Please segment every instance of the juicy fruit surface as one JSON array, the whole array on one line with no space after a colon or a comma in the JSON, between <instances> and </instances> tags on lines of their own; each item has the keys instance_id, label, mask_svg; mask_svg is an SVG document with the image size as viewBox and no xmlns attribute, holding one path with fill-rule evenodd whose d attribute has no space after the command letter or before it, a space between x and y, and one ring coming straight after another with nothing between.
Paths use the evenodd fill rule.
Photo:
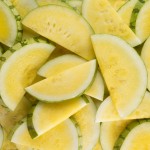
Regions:
<instances>
[{"instance_id":1,"label":"juicy fruit surface","mask_svg":"<svg viewBox=\"0 0 150 150\"><path fill-rule=\"evenodd\" d=\"M138 13L146 1L147 0L138 0L135 5L132 11L132 13L130 21L130 27L135 33L135 29L137 18L139 14L140 13Z\"/></svg>"},{"instance_id":2,"label":"juicy fruit surface","mask_svg":"<svg viewBox=\"0 0 150 150\"><path fill-rule=\"evenodd\" d=\"M150 14L149 16L150 12L150 1L148 0L143 6L140 10L139 14L138 14L136 22L135 31L136 34L143 43L149 36L150 34L150 27L149 18Z\"/></svg>"},{"instance_id":3,"label":"juicy fruit surface","mask_svg":"<svg viewBox=\"0 0 150 150\"><path fill-rule=\"evenodd\" d=\"M134 50L132 47L131 47L126 43L120 39L110 35L94 35L93 37L92 35L92 40L96 56L103 75L109 90L112 100L120 116L124 117L128 115L136 109L142 100L143 97L146 90L147 82L147 73L144 64L138 55Z\"/></svg>"},{"instance_id":4,"label":"juicy fruit surface","mask_svg":"<svg viewBox=\"0 0 150 150\"><path fill-rule=\"evenodd\" d=\"M78 14L73 10L69 8L61 6L55 5L46 5L48 6L43 6L33 10L24 18L22 23L29 28L47 38L55 42L82 57L89 60L94 58L94 54L92 46L90 39L90 35L93 34L93 31L89 24ZM64 16L62 19L60 15ZM69 20L70 18L69 23L68 22L68 18ZM39 17L37 19L36 15L37 16Z\"/></svg>"},{"instance_id":5,"label":"juicy fruit surface","mask_svg":"<svg viewBox=\"0 0 150 150\"><path fill-rule=\"evenodd\" d=\"M121 150L127 150L125 149L132 150L139 150L137 149L143 150L150 149L150 142L149 144L150 136L150 123L145 123L141 125L140 126L140 127L133 129L129 135L127 137L128 139L124 141L124 143L121 148ZM142 142L142 143L140 142L141 140Z\"/></svg>"},{"instance_id":6,"label":"juicy fruit surface","mask_svg":"<svg viewBox=\"0 0 150 150\"><path fill-rule=\"evenodd\" d=\"M133 47L140 44L140 41L135 35L132 31L123 21L120 17L108 2L107 0L84 0L83 2L82 11L83 15L88 21L93 28L96 34L111 34L120 37L129 43Z\"/></svg>"},{"instance_id":7,"label":"juicy fruit surface","mask_svg":"<svg viewBox=\"0 0 150 150\"><path fill-rule=\"evenodd\" d=\"M118 11L118 13L125 23L129 26L130 24L131 18L133 11L133 10L135 6L138 1L139 0L131 0L129 1L122 6Z\"/></svg>"},{"instance_id":8,"label":"juicy fruit surface","mask_svg":"<svg viewBox=\"0 0 150 150\"><path fill-rule=\"evenodd\" d=\"M9 7L2 1L0 1L0 23L1 21L0 28L0 42L1 42L9 46L12 46L14 44L17 34L17 27L15 17L12 13L10 9L9 11Z\"/></svg>"},{"instance_id":9,"label":"juicy fruit surface","mask_svg":"<svg viewBox=\"0 0 150 150\"><path fill-rule=\"evenodd\" d=\"M96 122L102 122L113 121L122 120L122 119L119 115L114 106L110 97L108 97L100 106L98 109L96 117ZM146 118L150 118L150 112L149 108L150 102L150 93L148 92L146 92L144 96L142 101L135 111L131 113L131 114L124 118L123 118L124 120L139 119Z\"/></svg>"},{"instance_id":10,"label":"juicy fruit surface","mask_svg":"<svg viewBox=\"0 0 150 150\"><path fill-rule=\"evenodd\" d=\"M67 55L63 55L55 58L49 61L41 67L39 71L38 72L39 75L45 77L49 77L55 75L68 69L81 64L86 62L87 61L82 58L72 54L65 54Z\"/></svg>"},{"instance_id":11,"label":"juicy fruit surface","mask_svg":"<svg viewBox=\"0 0 150 150\"><path fill-rule=\"evenodd\" d=\"M42 101L56 102L69 99L74 98L82 94L88 87L91 83L93 81L96 69L96 62L95 60L91 60L91 61L85 63L67 70L61 73L43 80L26 88L26 91L38 99Z\"/></svg>"},{"instance_id":12,"label":"juicy fruit surface","mask_svg":"<svg viewBox=\"0 0 150 150\"><path fill-rule=\"evenodd\" d=\"M48 103L39 102L35 107L32 113L28 115L29 117L27 118L28 128L31 135L33 138L32 133L33 131L30 132L30 130L35 130L35 131L37 135L41 135L49 130L62 122L78 111L82 108L86 106L86 102L85 98L80 97L67 101L61 102L57 104L58 103L54 103L46 104ZM31 115L33 116L30 116Z\"/></svg>"},{"instance_id":13,"label":"juicy fruit surface","mask_svg":"<svg viewBox=\"0 0 150 150\"><path fill-rule=\"evenodd\" d=\"M24 88L30 85L33 81L36 76L36 73L39 68L47 59L53 50L54 48L53 46L46 44L35 43L35 44L28 45L15 52L5 63L2 67L1 70L0 79L0 83L1 87L0 88L0 92L5 104L12 110L14 110L21 99L25 93L25 92Z\"/></svg>"},{"instance_id":14,"label":"juicy fruit surface","mask_svg":"<svg viewBox=\"0 0 150 150\"><path fill-rule=\"evenodd\" d=\"M150 146L149 142L148 142L150 138L150 134L149 130L150 126L150 120L148 119L144 119L140 120L136 120L132 122L127 126L126 127L120 135L117 140L114 147L114 150L120 149L123 150L127 149L131 150L133 149L137 150L139 149L143 150L148 149L150 148ZM142 140L142 145L140 141L140 140Z\"/></svg>"},{"instance_id":15,"label":"juicy fruit surface","mask_svg":"<svg viewBox=\"0 0 150 150\"><path fill-rule=\"evenodd\" d=\"M11 139L11 141L17 144L19 144L25 146L29 146L36 149L51 150L49 149L56 150L78 150L78 137L76 129L72 122L69 119L60 124L56 127L49 131L39 137L35 139L32 139L29 134L28 131L27 127L27 123L26 122L19 126L16 130L14 134ZM49 138L50 137L52 138Z\"/></svg>"},{"instance_id":16,"label":"juicy fruit surface","mask_svg":"<svg viewBox=\"0 0 150 150\"><path fill-rule=\"evenodd\" d=\"M42 66L38 72L39 75L45 77L49 77L57 74L71 68L84 63L86 62L86 60L78 56L71 54L66 54L53 59L49 61L44 65ZM92 84L91 85L84 93L89 96L93 97L99 100L103 100L104 92L104 85L102 77L99 71L96 72L95 78Z\"/></svg>"},{"instance_id":17,"label":"juicy fruit surface","mask_svg":"<svg viewBox=\"0 0 150 150\"><path fill-rule=\"evenodd\" d=\"M146 40L149 34L149 9L150 5L149 1L143 0L102 0L6 0L0 0L0 70L0 125L3 127L5 136L1 150L87 150L119 150L125 148L122 150L134 150L138 149L143 150L150 149L150 145L146 142L150 139L148 126L138 129L138 134L132 134L136 126L149 121L141 118L150 118L150 112L149 108L150 102L150 93L145 90L150 88L147 82L146 74L148 71L148 81L149 79L149 47L148 40L144 46L140 43ZM29 47L30 58L26 54L17 52L25 47ZM46 48L44 45L49 45L49 41L56 46L54 53L52 47ZM44 97L44 93L53 95L50 100ZM36 43L38 52L33 52L34 46L30 45ZM142 48L143 48L141 56L145 64L145 68L139 56ZM96 36L100 36L104 41L96 41ZM99 69L96 65L95 53L100 66ZM84 65L91 62L87 60L93 60L91 67ZM133 136L128 141L128 136L131 133ZM93 35L94 31L101 34L99 35ZM133 119L136 120L133 124L129 124ZM122 19L117 13L122 13ZM135 50L131 47L137 46ZM122 37L125 41L118 38ZM3 2L8 3L3 5ZM99 102L104 99L104 102ZM138 54L134 51L137 50ZM22 30L22 24L24 25Z\"/></svg>"},{"instance_id":18,"label":"juicy fruit surface","mask_svg":"<svg viewBox=\"0 0 150 150\"><path fill-rule=\"evenodd\" d=\"M82 139L81 143L82 145L82 150L89 150L93 149L96 144L98 141L100 129L99 124L95 123L95 121L96 107L94 103L90 98L89 100L90 103L89 103L82 109L80 111L73 115L73 117L77 123L81 131ZM89 113L90 111L90 115Z\"/></svg>"},{"instance_id":19,"label":"juicy fruit surface","mask_svg":"<svg viewBox=\"0 0 150 150\"><path fill-rule=\"evenodd\" d=\"M147 70L148 76L148 80L147 87L150 92L150 60L149 62L150 58L150 50L149 52L150 48L150 38L148 38L143 47L141 52L141 56L145 64Z\"/></svg>"},{"instance_id":20,"label":"juicy fruit surface","mask_svg":"<svg viewBox=\"0 0 150 150\"><path fill-rule=\"evenodd\" d=\"M122 132L129 123L131 121L125 121L121 120L123 121L106 122L101 123L100 130L100 141L103 149L106 150L113 150L114 145L121 132Z\"/></svg>"}]
</instances>

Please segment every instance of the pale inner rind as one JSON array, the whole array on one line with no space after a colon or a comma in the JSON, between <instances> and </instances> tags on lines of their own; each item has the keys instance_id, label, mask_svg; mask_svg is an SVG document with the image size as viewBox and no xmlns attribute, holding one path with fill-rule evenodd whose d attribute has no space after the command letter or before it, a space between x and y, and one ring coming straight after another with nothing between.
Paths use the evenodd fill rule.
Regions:
<instances>
[{"instance_id":1,"label":"pale inner rind","mask_svg":"<svg viewBox=\"0 0 150 150\"><path fill-rule=\"evenodd\" d=\"M82 94L88 87L92 81L93 81L96 69L96 60L92 60L90 61L72 68L65 71L54 76L52 76L37 83L30 86L26 88L26 91L35 97L42 101L47 101L52 102L61 101L69 99L74 98Z\"/></svg>"},{"instance_id":2,"label":"pale inner rind","mask_svg":"<svg viewBox=\"0 0 150 150\"><path fill-rule=\"evenodd\" d=\"M143 97L146 91L147 81L147 72L145 66L143 62L135 50L131 47L124 41L117 37L110 35L102 34L104 35L98 35L98 34L92 36L92 40L96 56L108 88L112 100L118 112L121 117L125 117L134 111L138 106L142 100Z\"/></svg>"},{"instance_id":3,"label":"pale inner rind","mask_svg":"<svg viewBox=\"0 0 150 150\"><path fill-rule=\"evenodd\" d=\"M36 73L40 66L42 66L49 56L54 49L55 48L51 45L42 43L33 43L35 44L30 44L26 46L23 47L17 51L12 54L4 64L1 69L0 78L0 90L1 96L5 104L12 110L14 110L22 98L25 93L25 92L24 88L30 85L33 81L36 76Z\"/></svg>"},{"instance_id":4,"label":"pale inner rind","mask_svg":"<svg viewBox=\"0 0 150 150\"><path fill-rule=\"evenodd\" d=\"M120 149L121 150L137 150L135 149L143 150L150 149L150 123L148 122L144 122L146 123L143 123L139 125L132 129L126 137Z\"/></svg>"},{"instance_id":5,"label":"pale inner rind","mask_svg":"<svg viewBox=\"0 0 150 150\"><path fill-rule=\"evenodd\" d=\"M40 102L35 108L33 114L33 119L32 117L33 124L35 131L39 134L37 135L42 135L44 133L57 125L65 120L78 111L82 108L86 106L86 104L85 100L81 97L79 97L71 100L57 103L51 103L49 104Z\"/></svg>"},{"instance_id":6,"label":"pale inner rind","mask_svg":"<svg viewBox=\"0 0 150 150\"><path fill-rule=\"evenodd\" d=\"M15 17L12 13L8 6L6 6L6 4L4 2L0 1L0 20L1 24L0 27L1 25L0 30L0 42L2 42L2 43L7 45L8 46L12 46L14 44L17 34L17 25Z\"/></svg>"},{"instance_id":7,"label":"pale inner rind","mask_svg":"<svg viewBox=\"0 0 150 150\"><path fill-rule=\"evenodd\" d=\"M78 150L78 134L76 128L70 119L67 119L67 120L60 124L56 127L37 138L36 139L32 139L29 134L27 127L27 123L26 122L19 126L12 136L11 141L17 144L18 144L29 147L28 146L30 145L31 148L33 148L45 150L51 150L49 149L56 150Z\"/></svg>"}]
</instances>

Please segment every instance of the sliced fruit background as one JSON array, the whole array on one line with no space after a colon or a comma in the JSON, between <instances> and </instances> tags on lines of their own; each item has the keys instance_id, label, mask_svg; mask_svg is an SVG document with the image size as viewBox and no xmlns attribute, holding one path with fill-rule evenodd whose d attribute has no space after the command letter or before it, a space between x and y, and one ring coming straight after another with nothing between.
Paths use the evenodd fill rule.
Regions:
<instances>
[{"instance_id":1,"label":"sliced fruit background","mask_svg":"<svg viewBox=\"0 0 150 150\"><path fill-rule=\"evenodd\" d=\"M0 104L0 149L3 150L145 150L150 149L150 135L149 131L150 127L150 112L149 108L150 104L149 66L150 62L149 46L150 40L149 12L150 8L150 0L49 0L0 0Z\"/></svg>"}]
</instances>

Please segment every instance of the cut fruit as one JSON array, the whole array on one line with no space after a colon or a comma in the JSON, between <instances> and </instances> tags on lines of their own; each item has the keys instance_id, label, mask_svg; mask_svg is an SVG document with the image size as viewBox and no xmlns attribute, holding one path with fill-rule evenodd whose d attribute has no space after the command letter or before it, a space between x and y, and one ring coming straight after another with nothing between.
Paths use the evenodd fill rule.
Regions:
<instances>
[{"instance_id":1,"label":"cut fruit","mask_svg":"<svg viewBox=\"0 0 150 150\"><path fill-rule=\"evenodd\" d=\"M51 40L64 47L82 57L89 60L93 59L95 56L93 50L92 44L90 38L90 37L93 33L93 30L83 17L82 17L72 9L71 8L55 5L49 5L40 7L37 8L32 11L23 19L22 23L27 27L38 33L43 36Z\"/></svg>"},{"instance_id":2,"label":"cut fruit","mask_svg":"<svg viewBox=\"0 0 150 150\"><path fill-rule=\"evenodd\" d=\"M139 0L142 2L145 2L145 3L143 3L143 7L141 8L139 12L136 20L135 31L136 34L143 43L150 35L150 24L149 20L150 16L150 1L148 0L149 1L145 0L144 1L142 0L143 1ZM145 1L146 1L148 2L146 2Z\"/></svg>"},{"instance_id":3,"label":"cut fruit","mask_svg":"<svg viewBox=\"0 0 150 150\"><path fill-rule=\"evenodd\" d=\"M14 7L9 1L5 0L1 0L0 3L0 23L1 21L0 28L0 42L10 47L14 45L16 42L20 42L21 41L22 33L21 19L18 13Z\"/></svg>"},{"instance_id":4,"label":"cut fruit","mask_svg":"<svg viewBox=\"0 0 150 150\"><path fill-rule=\"evenodd\" d=\"M85 94L94 98L98 100L99 100L103 101L104 95L104 82L101 75L99 71L97 71L95 78L92 84L84 93Z\"/></svg>"},{"instance_id":5,"label":"cut fruit","mask_svg":"<svg viewBox=\"0 0 150 150\"><path fill-rule=\"evenodd\" d=\"M33 9L39 6L37 5L36 0L10 0L15 7L19 13L22 19L26 14L27 14Z\"/></svg>"},{"instance_id":6,"label":"cut fruit","mask_svg":"<svg viewBox=\"0 0 150 150\"><path fill-rule=\"evenodd\" d=\"M87 20L93 28L96 34L109 34L114 35L120 37L130 44L133 47L138 45L142 42L136 36L133 32L126 24L112 7L107 0L85 0L83 1L82 10L82 14Z\"/></svg>"},{"instance_id":7,"label":"cut fruit","mask_svg":"<svg viewBox=\"0 0 150 150\"><path fill-rule=\"evenodd\" d=\"M130 22L133 10L134 9L136 4L138 1L139 0L131 0L129 1L122 6L118 11L118 13L125 23L129 26L130 24Z\"/></svg>"},{"instance_id":8,"label":"cut fruit","mask_svg":"<svg viewBox=\"0 0 150 150\"><path fill-rule=\"evenodd\" d=\"M30 113L28 114L27 119L28 129L30 134L32 138L34 138L41 135L57 125L65 120L78 111L85 106L88 101L85 97L81 97L70 100L58 103L54 103L46 104L48 103L39 102L35 107L34 105Z\"/></svg>"},{"instance_id":9,"label":"cut fruit","mask_svg":"<svg viewBox=\"0 0 150 150\"><path fill-rule=\"evenodd\" d=\"M136 3L134 8L133 8L131 17L130 22L130 27L135 33L135 28L138 15L138 14L140 10L143 6L147 0L138 0Z\"/></svg>"},{"instance_id":10,"label":"cut fruit","mask_svg":"<svg viewBox=\"0 0 150 150\"><path fill-rule=\"evenodd\" d=\"M11 138L11 142L13 142L20 145L27 146L27 147L29 146L32 148L44 150L51 150L49 149L56 150L78 150L78 134L75 126L71 120L69 119L67 119L67 120L47 132L39 137L35 139L32 139L29 134L28 131L27 127L27 123L25 122L18 127L14 132Z\"/></svg>"},{"instance_id":11,"label":"cut fruit","mask_svg":"<svg viewBox=\"0 0 150 150\"><path fill-rule=\"evenodd\" d=\"M88 62L87 62L72 68L60 73L43 80L26 88L26 91L33 96L42 101L51 102L55 102L62 101L77 97L83 94L83 93L90 85L94 79L97 66L96 61L97 60L92 60Z\"/></svg>"},{"instance_id":12,"label":"cut fruit","mask_svg":"<svg viewBox=\"0 0 150 150\"><path fill-rule=\"evenodd\" d=\"M111 98L118 112L121 117L125 117L132 113L138 106L141 102L146 91L147 83L147 72L143 62L136 51L131 47L126 42L119 38L111 35L101 34L103 35L94 35L92 36L92 40L96 56L107 86L110 93Z\"/></svg>"},{"instance_id":13,"label":"cut fruit","mask_svg":"<svg viewBox=\"0 0 150 150\"><path fill-rule=\"evenodd\" d=\"M78 56L71 54L67 54L55 58L49 61L44 65L42 66L38 72L39 75L45 77L49 77L53 75L55 75L68 69L81 64L85 63L87 61L82 58ZM86 95L90 96L99 100L103 100L104 92L104 85L103 80L99 71L97 71L96 76L92 84L85 92Z\"/></svg>"},{"instance_id":14,"label":"cut fruit","mask_svg":"<svg viewBox=\"0 0 150 150\"><path fill-rule=\"evenodd\" d=\"M96 122L102 122L113 121L122 120L122 119L119 115L114 106L112 102L110 97L109 97L102 103L101 103L100 107L98 109L96 116ZM148 92L146 92L144 97L143 98L142 102L140 104L135 111L130 114L130 115L124 118L123 119L126 120L133 119L150 118L150 108L149 110L150 102L150 93Z\"/></svg>"},{"instance_id":15,"label":"cut fruit","mask_svg":"<svg viewBox=\"0 0 150 150\"><path fill-rule=\"evenodd\" d=\"M128 0L108 0L115 10L117 10L123 6Z\"/></svg>"},{"instance_id":16,"label":"cut fruit","mask_svg":"<svg viewBox=\"0 0 150 150\"><path fill-rule=\"evenodd\" d=\"M38 72L39 75L45 77L49 77L57 74L71 68L84 63L86 62L86 60L80 57L73 54L65 54L67 55L62 55L51 60L46 63L42 66Z\"/></svg>"},{"instance_id":17,"label":"cut fruit","mask_svg":"<svg viewBox=\"0 0 150 150\"><path fill-rule=\"evenodd\" d=\"M7 49L6 50L0 58L0 68L4 63L4 61L5 63L7 59L15 52L19 50L26 45L33 44L38 42L39 43L44 43L48 44L49 42L45 40L41 39L43 38L37 37L33 37L35 38L29 38L18 43L12 46L11 48Z\"/></svg>"},{"instance_id":18,"label":"cut fruit","mask_svg":"<svg viewBox=\"0 0 150 150\"><path fill-rule=\"evenodd\" d=\"M120 135L116 142L113 150L119 150L117 149L124 150L149 150L150 148L150 119L144 119L140 120L136 120L128 125Z\"/></svg>"},{"instance_id":19,"label":"cut fruit","mask_svg":"<svg viewBox=\"0 0 150 150\"><path fill-rule=\"evenodd\" d=\"M88 96L88 100L89 98L90 103L74 115L73 116L74 119L78 125L80 129L82 137L82 150L89 150L93 149L97 142L98 142L100 131L100 125L96 123L95 124L95 120L96 110L97 110L95 105L93 101Z\"/></svg>"},{"instance_id":20,"label":"cut fruit","mask_svg":"<svg viewBox=\"0 0 150 150\"><path fill-rule=\"evenodd\" d=\"M131 121L126 121L120 120L122 121L111 122L101 123L100 130L100 139L101 145L103 150L113 150L114 145L120 134Z\"/></svg>"},{"instance_id":21,"label":"cut fruit","mask_svg":"<svg viewBox=\"0 0 150 150\"><path fill-rule=\"evenodd\" d=\"M26 45L18 50L12 54L2 66L1 70L0 79L0 93L4 103L6 104L6 106L12 110L14 110L18 104L25 93L25 92L24 88L30 85L33 81L36 76L36 74L37 70L41 67L48 58L51 53L54 49L54 46L44 43L36 43L32 44Z\"/></svg>"},{"instance_id":22,"label":"cut fruit","mask_svg":"<svg viewBox=\"0 0 150 150\"><path fill-rule=\"evenodd\" d=\"M146 42L145 42L141 52L141 56L145 64L147 70L148 76L148 82L147 87L150 92L150 37L149 37Z\"/></svg>"}]
</instances>

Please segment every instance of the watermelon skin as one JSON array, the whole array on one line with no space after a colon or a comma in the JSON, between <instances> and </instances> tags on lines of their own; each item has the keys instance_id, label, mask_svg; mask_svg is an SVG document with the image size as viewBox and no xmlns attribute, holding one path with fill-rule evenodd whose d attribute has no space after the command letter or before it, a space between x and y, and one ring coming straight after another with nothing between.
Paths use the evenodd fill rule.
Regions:
<instances>
[{"instance_id":1,"label":"watermelon skin","mask_svg":"<svg viewBox=\"0 0 150 150\"><path fill-rule=\"evenodd\" d=\"M128 125L126 127L122 132L116 141L116 142L113 149L114 150L122 149L121 150L123 149L122 146L127 138L128 138L128 136L132 130L141 125L145 123L149 123L150 126L150 119L139 119L141 120L136 120L132 122ZM140 145L142 144L136 143L138 146L138 144Z\"/></svg>"},{"instance_id":2,"label":"watermelon skin","mask_svg":"<svg viewBox=\"0 0 150 150\"><path fill-rule=\"evenodd\" d=\"M72 116L75 121L78 125L79 126L82 137L81 141L82 149L83 150L89 150L94 149L94 147L97 143L99 141L100 127L99 123L95 123L95 117L97 109L96 106L93 101L90 97L87 97L89 101L89 103L82 109Z\"/></svg>"},{"instance_id":3,"label":"watermelon skin","mask_svg":"<svg viewBox=\"0 0 150 150\"><path fill-rule=\"evenodd\" d=\"M106 34L97 34L92 36L92 41L96 56L103 76L107 86L110 93L111 98L115 106L117 111L122 118L126 117L127 116L133 112L138 106L141 102L143 98L146 91L147 83L147 71L143 62L140 57L137 53L131 46L121 39L115 36ZM135 84L140 84L138 85Z\"/></svg>"},{"instance_id":4,"label":"watermelon skin","mask_svg":"<svg viewBox=\"0 0 150 150\"><path fill-rule=\"evenodd\" d=\"M56 127L42 135L34 139L31 138L28 132L27 126L27 122L25 121L24 121L19 125L16 128L12 134L10 138L11 142L28 147L30 145L31 148L35 149L39 149L50 150L50 149L57 150L78 150L78 133L74 123L73 123L71 119L67 119Z\"/></svg>"},{"instance_id":5,"label":"watermelon skin","mask_svg":"<svg viewBox=\"0 0 150 150\"><path fill-rule=\"evenodd\" d=\"M117 11L120 16L127 25L130 26L130 22L132 13L135 6L138 0L132 0L128 1Z\"/></svg>"},{"instance_id":6,"label":"watermelon skin","mask_svg":"<svg viewBox=\"0 0 150 150\"><path fill-rule=\"evenodd\" d=\"M96 57L95 56L90 38L91 35L94 34L93 30L86 20L80 15L77 13L71 8L66 7L57 5L48 5L40 7L39 7L30 12L23 20L22 23L27 27L41 35L58 44L62 46L76 54L88 60L94 59ZM37 19L36 15L37 16L39 17ZM61 17L61 16L65 16L66 17ZM69 20L67 19L70 18Z\"/></svg>"},{"instance_id":7,"label":"watermelon skin","mask_svg":"<svg viewBox=\"0 0 150 150\"><path fill-rule=\"evenodd\" d=\"M25 92L24 88L29 85L33 82L36 76L36 73L38 69L41 65L45 64L44 63L48 58L51 53L54 49L55 48L53 45L45 43L39 43L34 41L34 43L25 45L18 50L16 50L13 54L12 51L6 51L9 52L9 55L6 61L4 59L5 63L2 65L1 70L0 81L1 87L0 91L2 99L5 104L9 109L13 110L15 109L22 98L24 96ZM16 93L14 89L21 91ZM15 72L17 72L17 75L14 77ZM36 59L33 59L33 57L36 57ZM25 72L24 73L24 68L26 71ZM16 69L16 68L20 68L21 69ZM20 42L19 45L20 46L21 46ZM26 70L26 66L27 68L29 68ZM10 74L9 72L11 72L11 76ZM29 74L26 72L30 72ZM19 63L17 62L18 60L19 62ZM15 83L15 84L12 83L16 82ZM9 91L9 92L7 91L8 89ZM28 60L31 59L30 61ZM33 62L35 61L36 63ZM31 67L28 67L27 66L29 66ZM21 66L20 64L21 62Z\"/></svg>"},{"instance_id":8,"label":"watermelon skin","mask_svg":"<svg viewBox=\"0 0 150 150\"><path fill-rule=\"evenodd\" d=\"M22 40L22 35L23 31L21 22L21 18L19 14L16 9L10 1L6 0L1 0L1 2L4 2L2 3L10 9L10 13L13 15L16 22L16 27L17 31L16 32L16 36L11 41L7 43L8 42L4 43L2 43L10 47L19 42Z\"/></svg>"},{"instance_id":9,"label":"watermelon skin","mask_svg":"<svg viewBox=\"0 0 150 150\"><path fill-rule=\"evenodd\" d=\"M39 102L34 104L31 109L27 116L27 124L29 133L32 138L36 138L36 137L41 135L49 130L53 128L71 116L81 109L87 105L88 101L88 100L85 96L77 98L57 104L55 103L50 103L50 104ZM65 111L65 113L63 114L61 113ZM45 121L42 121L43 120Z\"/></svg>"},{"instance_id":10,"label":"watermelon skin","mask_svg":"<svg viewBox=\"0 0 150 150\"><path fill-rule=\"evenodd\" d=\"M144 42L147 38L148 40L148 38L150 34L150 24L149 20L150 16L149 13L150 15L150 1L148 0L149 1L145 1L145 3L142 3L143 5L140 10L137 16L135 28L135 32L138 37L141 41L142 42Z\"/></svg>"},{"instance_id":11,"label":"watermelon skin","mask_svg":"<svg viewBox=\"0 0 150 150\"><path fill-rule=\"evenodd\" d=\"M102 146L102 149L105 150L113 150L114 145L119 136L126 127L131 121L129 120L121 120L119 121L114 121L106 122L102 122L100 125L100 142Z\"/></svg>"},{"instance_id":12,"label":"watermelon skin","mask_svg":"<svg viewBox=\"0 0 150 150\"><path fill-rule=\"evenodd\" d=\"M113 8L107 0L84 0L83 2L82 9L82 13L83 17L85 17L92 27L96 34L108 34L113 35L119 37L123 39L133 47L137 46L137 45L141 44L141 42L140 40L129 27L121 18L119 15Z\"/></svg>"},{"instance_id":13,"label":"watermelon skin","mask_svg":"<svg viewBox=\"0 0 150 150\"><path fill-rule=\"evenodd\" d=\"M136 22L138 15L138 14L140 10L143 6L147 0L138 0L132 12L132 13L130 21L130 28L136 33L135 29L136 27Z\"/></svg>"}]
</instances>

